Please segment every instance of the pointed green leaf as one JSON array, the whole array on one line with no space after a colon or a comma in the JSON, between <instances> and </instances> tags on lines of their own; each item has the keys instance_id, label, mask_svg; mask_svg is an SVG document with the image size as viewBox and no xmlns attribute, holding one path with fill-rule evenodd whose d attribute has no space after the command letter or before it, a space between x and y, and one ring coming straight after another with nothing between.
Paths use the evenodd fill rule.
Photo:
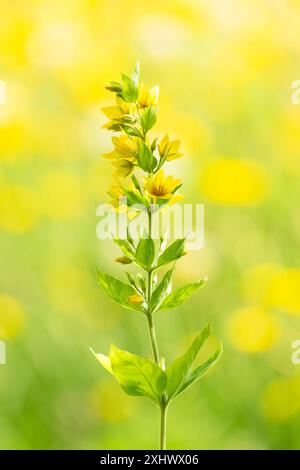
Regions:
<instances>
[{"instance_id":1,"label":"pointed green leaf","mask_svg":"<svg viewBox=\"0 0 300 470\"><path fill-rule=\"evenodd\" d=\"M160 256L157 263L157 267L159 267L169 263L178 259L183 256L184 252L184 247L185 239L178 239L173 242Z\"/></svg>"},{"instance_id":2,"label":"pointed green leaf","mask_svg":"<svg viewBox=\"0 0 300 470\"><path fill-rule=\"evenodd\" d=\"M140 311L139 305L131 304L128 300L129 296L134 295L136 292L130 285L126 284L115 278L109 275L105 274L101 272L97 269L97 274L96 272L97 280L98 284L104 289L107 294L121 305L126 308Z\"/></svg>"},{"instance_id":3,"label":"pointed green leaf","mask_svg":"<svg viewBox=\"0 0 300 470\"><path fill-rule=\"evenodd\" d=\"M109 357L110 357L111 362L114 375L125 392L130 395L137 396L143 396L147 397L155 403L158 404L161 402L162 396L167 384L167 378L165 373L157 364L150 360L119 349L114 346L112 346Z\"/></svg>"},{"instance_id":4,"label":"pointed green leaf","mask_svg":"<svg viewBox=\"0 0 300 470\"><path fill-rule=\"evenodd\" d=\"M103 368L113 375L114 375L113 372L110 359L109 357L104 355L100 353L95 353L93 349L91 347L90 350L97 360L99 361Z\"/></svg>"},{"instance_id":5,"label":"pointed green leaf","mask_svg":"<svg viewBox=\"0 0 300 470\"><path fill-rule=\"evenodd\" d=\"M153 312L157 311L168 293L169 290L171 286L172 276L174 271L174 267L172 269L167 272L166 272L161 281L157 287L154 291L151 297L150 308L151 312Z\"/></svg>"},{"instance_id":6,"label":"pointed green leaf","mask_svg":"<svg viewBox=\"0 0 300 470\"><path fill-rule=\"evenodd\" d=\"M211 328L209 324L207 327L203 329L199 335L195 338L192 344L185 354L177 359L168 367L167 372L167 378L168 380L166 393L169 401L171 399L175 396L182 386L187 380L191 371L192 366L201 348L205 342L211 335Z\"/></svg>"},{"instance_id":7,"label":"pointed green leaf","mask_svg":"<svg viewBox=\"0 0 300 470\"><path fill-rule=\"evenodd\" d=\"M120 247L124 254L130 258L131 258L135 255L135 251L133 247L128 240L123 239L113 238L114 242Z\"/></svg>"},{"instance_id":8,"label":"pointed green leaf","mask_svg":"<svg viewBox=\"0 0 300 470\"><path fill-rule=\"evenodd\" d=\"M141 122L144 132L145 133L146 133L153 127L156 122L157 118L157 113L155 109L156 108L150 107L148 108L146 108L143 113L141 118Z\"/></svg>"},{"instance_id":9,"label":"pointed green leaf","mask_svg":"<svg viewBox=\"0 0 300 470\"><path fill-rule=\"evenodd\" d=\"M191 283L176 289L169 295L165 299L160 308L161 309L171 309L176 307L181 304L194 294L193 293L202 287L206 284L206 277L204 279Z\"/></svg>"},{"instance_id":10,"label":"pointed green leaf","mask_svg":"<svg viewBox=\"0 0 300 470\"><path fill-rule=\"evenodd\" d=\"M124 190L125 194L127 198L128 205L131 206L138 205L140 208L140 206L144 206L144 211L149 205L149 204L148 200L139 193L135 191L129 190Z\"/></svg>"},{"instance_id":11,"label":"pointed green leaf","mask_svg":"<svg viewBox=\"0 0 300 470\"><path fill-rule=\"evenodd\" d=\"M223 350L222 345L220 345L218 349L210 356L208 360L203 363L192 371L187 379L184 384L183 383L176 394L176 397L180 395L181 393L187 389L198 380L208 372L216 363L219 359L221 355Z\"/></svg>"},{"instance_id":12,"label":"pointed green leaf","mask_svg":"<svg viewBox=\"0 0 300 470\"><path fill-rule=\"evenodd\" d=\"M150 268L154 260L155 254L155 248L154 241L150 238L142 238L139 243L136 250L136 257L135 257L137 264L138 264L146 269Z\"/></svg>"},{"instance_id":13,"label":"pointed green leaf","mask_svg":"<svg viewBox=\"0 0 300 470\"><path fill-rule=\"evenodd\" d=\"M127 102L132 103L136 101L138 97L138 88L135 84L133 80L125 74L121 74L122 80L122 98Z\"/></svg>"},{"instance_id":14,"label":"pointed green leaf","mask_svg":"<svg viewBox=\"0 0 300 470\"><path fill-rule=\"evenodd\" d=\"M137 154L138 161L138 165L146 172L152 172L156 166L157 162L152 152L148 146L141 140L138 144L138 156Z\"/></svg>"}]
</instances>

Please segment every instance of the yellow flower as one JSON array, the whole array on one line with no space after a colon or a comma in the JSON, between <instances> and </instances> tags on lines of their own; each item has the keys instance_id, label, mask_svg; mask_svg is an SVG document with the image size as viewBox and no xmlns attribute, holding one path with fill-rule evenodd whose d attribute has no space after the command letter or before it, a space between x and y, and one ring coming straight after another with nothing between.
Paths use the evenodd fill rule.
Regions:
<instances>
[{"instance_id":1,"label":"yellow flower","mask_svg":"<svg viewBox=\"0 0 300 470\"><path fill-rule=\"evenodd\" d=\"M114 176L117 177L126 177L130 175L134 168L135 164L131 160L125 159L118 159L111 163L118 169L114 172Z\"/></svg>"},{"instance_id":2,"label":"yellow flower","mask_svg":"<svg viewBox=\"0 0 300 470\"><path fill-rule=\"evenodd\" d=\"M126 135L122 135L120 136L116 136L112 137L112 141L114 145L114 150L110 152L103 155L106 158L112 159L127 158L135 160L138 149L137 144L137 140Z\"/></svg>"},{"instance_id":3,"label":"yellow flower","mask_svg":"<svg viewBox=\"0 0 300 470\"><path fill-rule=\"evenodd\" d=\"M119 107L115 106L110 106L106 107L100 108L105 116L112 120L118 120L122 118L122 113ZM106 123L105 126L107 125Z\"/></svg>"},{"instance_id":4,"label":"yellow flower","mask_svg":"<svg viewBox=\"0 0 300 470\"><path fill-rule=\"evenodd\" d=\"M123 114L134 114L136 110L136 107L134 103L128 103L126 102L121 98L117 96L116 97L116 102L118 107L119 107Z\"/></svg>"},{"instance_id":5,"label":"yellow flower","mask_svg":"<svg viewBox=\"0 0 300 470\"><path fill-rule=\"evenodd\" d=\"M218 204L226 204L247 206L259 203L264 199L266 195L267 183L265 175L260 165L253 161L232 159L228 158L219 158L207 166L204 170L201 179L201 186L204 196L210 200Z\"/></svg>"},{"instance_id":6,"label":"yellow flower","mask_svg":"<svg viewBox=\"0 0 300 470\"><path fill-rule=\"evenodd\" d=\"M39 199L36 193L29 188L19 185L14 185L10 186L3 186L0 191L0 228L13 233L24 233L30 231L37 225L40 215L40 208Z\"/></svg>"},{"instance_id":7,"label":"yellow flower","mask_svg":"<svg viewBox=\"0 0 300 470\"><path fill-rule=\"evenodd\" d=\"M276 318L263 309L255 307L247 307L235 311L228 321L228 331L231 341L237 349L245 352L254 353L261 352L270 349L276 342L279 336L280 328Z\"/></svg>"},{"instance_id":8,"label":"yellow flower","mask_svg":"<svg viewBox=\"0 0 300 470\"><path fill-rule=\"evenodd\" d=\"M128 297L128 301L133 304L139 304L143 302L144 302L144 298L141 296L137 294L133 294Z\"/></svg>"},{"instance_id":9,"label":"yellow flower","mask_svg":"<svg viewBox=\"0 0 300 470\"><path fill-rule=\"evenodd\" d=\"M141 84L139 90L138 104L140 108L155 106L158 104L159 91L159 87L157 86L153 87L149 89L142 83Z\"/></svg>"},{"instance_id":10,"label":"yellow flower","mask_svg":"<svg viewBox=\"0 0 300 470\"><path fill-rule=\"evenodd\" d=\"M181 183L180 179L175 179L171 176L165 177L163 170L160 170L154 177L150 176L144 179L144 185L145 189L148 193L148 194L154 198L171 199L175 190Z\"/></svg>"},{"instance_id":11,"label":"yellow flower","mask_svg":"<svg viewBox=\"0 0 300 470\"><path fill-rule=\"evenodd\" d=\"M101 110L105 116L109 118L111 120L102 127L106 128L110 128L120 120L122 119L123 115L133 114L136 110L136 108L135 104L126 102L121 98L117 96L116 97L116 106L108 106L101 108Z\"/></svg>"},{"instance_id":12,"label":"yellow flower","mask_svg":"<svg viewBox=\"0 0 300 470\"><path fill-rule=\"evenodd\" d=\"M110 203L116 208L119 207L120 203L120 199L125 195L124 188L119 184L115 184L117 185L111 185L108 190L108 194L112 199Z\"/></svg>"},{"instance_id":13,"label":"yellow flower","mask_svg":"<svg viewBox=\"0 0 300 470\"><path fill-rule=\"evenodd\" d=\"M262 410L265 416L269 421L276 422L281 422L289 420L300 411L300 381L299 377L292 377L290 378L280 378L270 383L265 390L262 397Z\"/></svg>"},{"instance_id":14,"label":"yellow flower","mask_svg":"<svg viewBox=\"0 0 300 470\"><path fill-rule=\"evenodd\" d=\"M1 314L0 319L0 339L6 339L13 338L18 335L22 328L24 323L25 313L22 305L14 298L8 295L4 294L0 294L0 310Z\"/></svg>"},{"instance_id":15,"label":"yellow flower","mask_svg":"<svg viewBox=\"0 0 300 470\"><path fill-rule=\"evenodd\" d=\"M183 154L178 152L180 145L180 140L175 140L170 142L169 137L167 134L160 142L158 146L159 153L161 157L165 157L168 161L174 160L181 157Z\"/></svg>"}]
</instances>

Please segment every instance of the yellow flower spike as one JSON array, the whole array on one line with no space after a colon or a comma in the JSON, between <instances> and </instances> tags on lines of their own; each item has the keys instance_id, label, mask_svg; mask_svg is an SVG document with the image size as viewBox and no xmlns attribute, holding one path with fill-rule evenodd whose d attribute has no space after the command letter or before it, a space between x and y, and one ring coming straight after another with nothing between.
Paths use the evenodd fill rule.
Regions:
<instances>
[{"instance_id":1,"label":"yellow flower spike","mask_svg":"<svg viewBox=\"0 0 300 470\"><path fill-rule=\"evenodd\" d=\"M149 89L142 83L141 84L139 90L138 104L140 108L143 108L153 106L157 106L158 104L159 92L159 86L156 86Z\"/></svg>"},{"instance_id":2,"label":"yellow flower spike","mask_svg":"<svg viewBox=\"0 0 300 470\"><path fill-rule=\"evenodd\" d=\"M165 199L171 199L173 196L173 192L181 183L181 179L175 179L171 176L165 177L163 170L160 170L154 177L150 176L144 179L144 187L147 192L151 196L156 199L160 198Z\"/></svg>"},{"instance_id":3,"label":"yellow flower spike","mask_svg":"<svg viewBox=\"0 0 300 470\"><path fill-rule=\"evenodd\" d=\"M133 304L139 304L143 302L144 302L144 298L141 296L137 294L133 294L128 297L128 302L129 302Z\"/></svg>"}]
</instances>

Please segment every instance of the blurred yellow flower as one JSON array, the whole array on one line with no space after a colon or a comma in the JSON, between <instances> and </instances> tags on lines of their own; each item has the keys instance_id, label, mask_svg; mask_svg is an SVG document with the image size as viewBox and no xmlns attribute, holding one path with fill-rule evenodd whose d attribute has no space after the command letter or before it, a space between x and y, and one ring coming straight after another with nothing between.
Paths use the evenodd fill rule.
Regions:
<instances>
[{"instance_id":1,"label":"blurred yellow flower","mask_svg":"<svg viewBox=\"0 0 300 470\"><path fill-rule=\"evenodd\" d=\"M300 269L285 268L279 265L266 264L255 266L245 273L242 283L242 289L247 299L260 303L269 307L283 309L286 313L300 315L300 299L299 295L300 289Z\"/></svg>"},{"instance_id":2,"label":"blurred yellow flower","mask_svg":"<svg viewBox=\"0 0 300 470\"><path fill-rule=\"evenodd\" d=\"M158 105L159 91L159 86L156 86L149 89L142 83L141 84L139 88L138 104L140 108L154 106Z\"/></svg>"},{"instance_id":3,"label":"blurred yellow flower","mask_svg":"<svg viewBox=\"0 0 300 470\"><path fill-rule=\"evenodd\" d=\"M278 340L280 331L280 327L276 318L263 309L258 307L247 307L235 311L228 320L228 335L233 345L238 349L245 352L254 353L261 352L270 349Z\"/></svg>"},{"instance_id":4,"label":"blurred yellow flower","mask_svg":"<svg viewBox=\"0 0 300 470\"><path fill-rule=\"evenodd\" d=\"M262 397L262 409L263 413L267 419L273 422L280 422L288 420L300 411L300 377L294 377L292 378L285 378L276 380L269 384L265 390Z\"/></svg>"},{"instance_id":5,"label":"blurred yellow flower","mask_svg":"<svg viewBox=\"0 0 300 470\"><path fill-rule=\"evenodd\" d=\"M38 198L35 192L24 186L5 186L0 189L0 228L1 228L10 232L19 233L23 233L29 231L35 227L39 219L40 211Z\"/></svg>"},{"instance_id":6,"label":"blurred yellow flower","mask_svg":"<svg viewBox=\"0 0 300 470\"><path fill-rule=\"evenodd\" d=\"M178 140L170 141L168 135L166 135L160 142L158 146L159 153L161 157L165 157L167 161L176 160L174 159L180 158L183 154L178 152L180 145L180 140Z\"/></svg>"},{"instance_id":7,"label":"blurred yellow flower","mask_svg":"<svg viewBox=\"0 0 300 470\"><path fill-rule=\"evenodd\" d=\"M76 174L68 172L61 172L57 171L45 175L40 182L40 189L43 213L52 219L67 220L79 217L84 213L85 207L86 199L80 179Z\"/></svg>"},{"instance_id":8,"label":"blurred yellow flower","mask_svg":"<svg viewBox=\"0 0 300 470\"><path fill-rule=\"evenodd\" d=\"M239 205L245 206L257 204L264 200L266 196L267 182L266 177L263 170L256 162L247 160L238 160L227 158L220 158L207 165L202 174L200 183L202 192L206 198L213 202L218 204Z\"/></svg>"},{"instance_id":9,"label":"blurred yellow flower","mask_svg":"<svg viewBox=\"0 0 300 470\"><path fill-rule=\"evenodd\" d=\"M244 272L241 283L241 289L245 299L254 303L269 306L268 293L270 282L277 273L281 271L282 267L274 264L262 264L253 266Z\"/></svg>"},{"instance_id":10,"label":"blurred yellow flower","mask_svg":"<svg viewBox=\"0 0 300 470\"><path fill-rule=\"evenodd\" d=\"M117 384L109 380L105 380L94 386L89 394L89 402L93 415L95 414L107 422L120 422L127 419L133 413L135 406L135 402L126 395ZM117 402L118 406L115 406Z\"/></svg>"},{"instance_id":11,"label":"blurred yellow flower","mask_svg":"<svg viewBox=\"0 0 300 470\"><path fill-rule=\"evenodd\" d=\"M20 302L13 297L6 294L0 293L0 339L4 340L13 338L17 336L21 330L23 326L25 317L24 309Z\"/></svg>"},{"instance_id":12,"label":"blurred yellow flower","mask_svg":"<svg viewBox=\"0 0 300 470\"><path fill-rule=\"evenodd\" d=\"M289 314L293 314L300 315L300 269L282 269L271 278L268 287L266 295L267 301L271 306L283 309Z\"/></svg>"},{"instance_id":13,"label":"blurred yellow flower","mask_svg":"<svg viewBox=\"0 0 300 470\"><path fill-rule=\"evenodd\" d=\"M176 189L181 184L181 180L173 178L173 176L165 176L163 170L161 170L154 176L149 176L148 178L144 178L144 187L148 194L155 199L161 198L162 199L170 199L173 197L173 193Z\"/></svg>"}]
</instances>

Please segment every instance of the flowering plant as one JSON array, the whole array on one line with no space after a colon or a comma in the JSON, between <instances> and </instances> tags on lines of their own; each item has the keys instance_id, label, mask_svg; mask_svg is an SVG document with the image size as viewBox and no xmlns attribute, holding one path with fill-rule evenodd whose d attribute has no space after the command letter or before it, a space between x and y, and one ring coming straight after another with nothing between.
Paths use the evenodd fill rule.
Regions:
<instances>
[{"instance_id":1,"label":"flowering plant","mask_svg":"<svg viewBox=\"0 0 300 470\"><path fill-rule=\"evenodd\" d=\"M211 326L207 326L198 334L186 352L167 366L158 349L154 321L154 316L158 311L175 308L180 305L205 284L206 279L201 279L173 290L172 281L176 262L185 254L185 238L178 239L167 245L166 237L162 235L157 243L153 237L153 214L168 204L172 204L182 198L178 193L182 181L171 176L166 176L162 167L168 162L181 157L179 140L171 141L167 134L159 143L157 138L151 139L149 132L156 123L159 90L157 86L149 89L140 81L138 64L132 76L121 74L121 82L110 82L106 88L116 94L116 105L103 108L104 113L110 120L104 127L119 134L111 138L115 149L105 155L116 169L117 184L111 187L108 192L116 211L124 211L130 216L134 217L137 211L145 210L149 222L147 232L140 235L138 242L134 242L128 229L126 239L114 238L115 243L121 248L122 255L115 260L124 265L134 263L144 271L134 275L127 270L128 284L97 270L97 281L107 294L125 308L135 310L146 317L149 330L152 353L152 359L139 356L112 346L108 356L92 352L104 368L113 375L127 394L146 397L159 407L161 416L160 437L160 449L166 449L166 424L168 407L173 401L206 373L218 360L223 349L220 344L216 350L205 362L194 366L197 357L206 340L211 336ZM170 266L157 281L157 273L169 265ZM130 181L126 185L126 177ZM142 178L137 172L142 172Z\"/></svg>"}]
</instances>

